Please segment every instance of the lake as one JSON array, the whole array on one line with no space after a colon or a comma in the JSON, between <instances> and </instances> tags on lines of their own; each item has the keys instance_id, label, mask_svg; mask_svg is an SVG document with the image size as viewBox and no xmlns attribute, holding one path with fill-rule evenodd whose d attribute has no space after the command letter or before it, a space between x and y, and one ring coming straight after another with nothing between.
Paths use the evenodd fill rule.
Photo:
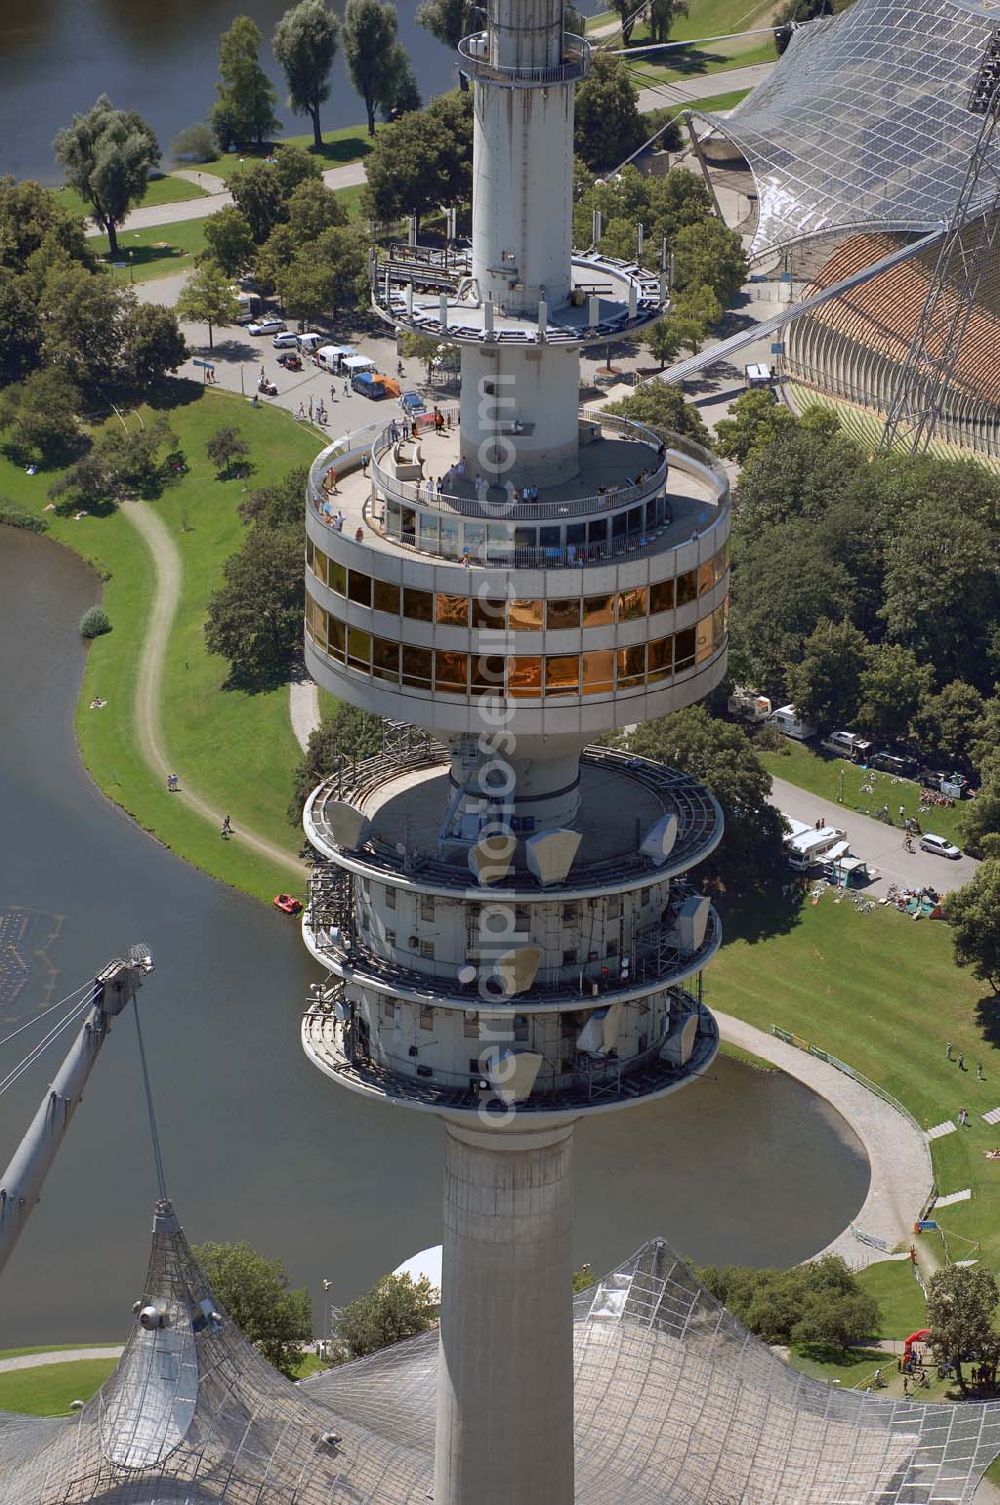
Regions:
<instances>
[{"instance_id":1,"label":"lake","mask_svg":"<svg viewBox=\"0 0 1000 1505\"><path fill-rule=\"evenodd\" d=\"M71 724L85 657L77 623L99 592L96 578L77 558L41 537L0 527L0 1036L68 993L135 940L148 943L157 967L139 994L169 1188L191 1240L244 1240L285 1261L295 1283L309 1287L318 1314L322 1278L333 1280L332 1300L346 1302L415 1251L439 1242L443 1135L435 1119L370 1103L334 1085L306 1062L297 1037L307 985L318 976L293 922L189 868L134 825L96 790L80 765ZM582 1124L578 1130L575 1258L603 1272L656 1233L702 1263L791 1264L817 1251L844 1227L865 1198L870 1173L861 1147L836 1113L790 1078L720 1059L705 1080L655 1104ZM114 1027L37 1209L0 1284L0 1346L121 1338L127 1333L145 1265L155 1186L132 1020L126 1014ZM0 1099L0 1163L6 1163L48 1082L56 1061L49 1056ZM32 1033L3 1047L0 1076L17 1064Z\"/></svg>"}]
</instances>

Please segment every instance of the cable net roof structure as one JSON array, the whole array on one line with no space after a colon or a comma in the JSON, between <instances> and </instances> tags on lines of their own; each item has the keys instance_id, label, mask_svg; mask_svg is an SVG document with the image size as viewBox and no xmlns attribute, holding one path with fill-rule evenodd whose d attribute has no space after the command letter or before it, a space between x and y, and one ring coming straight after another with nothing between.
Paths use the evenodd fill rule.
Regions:
<instances>
[{"instance_id":1,"label":"cable net roof structure","mask_svg":"<svg viewBox=\"0 0 1000 1505\"><path fill-rule=\"evenodd\" d=\"M981 122L966 106L986 42L1000 19L1000 8L952 0L857 0L844 13L799 28L772 73L729 116L703 115L746 157L758 190L758 221L750 253L756 254L800 239L862 227L924 232L950 219ZM993 191L984 184L983 209Z\"/></svg>"},{"instance_id":2,"label":"cable net roof structure","mask_svg":"<svg viewBox=\"0 0 1000 1505\"><path fill-rule=\"evenodd\" d=\"M655 1240L575 1301L576 1499L582 1505L915 1505L971 1501L978 1479L1000 1449L1000 1403L926 1404L841 1390L792 1371L721 1306L662 1240ZM36 1419L0 1412L0 1491L4 1500L29 1505L417 1505L431 1498L438 1343L435 1331L294 1386L270 1368L218 1306L195 1261L169 1202L156 1209L152 1251L141 1310L119 1365L102 1389L72 1420Z\"/></svg>"}]
</instances>

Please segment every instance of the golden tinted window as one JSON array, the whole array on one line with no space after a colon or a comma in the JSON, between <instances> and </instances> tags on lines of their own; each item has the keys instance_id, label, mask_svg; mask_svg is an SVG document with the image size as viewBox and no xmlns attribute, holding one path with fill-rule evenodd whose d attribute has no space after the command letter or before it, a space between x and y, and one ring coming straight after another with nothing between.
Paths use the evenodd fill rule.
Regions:
<instances>
[{"instance_id":1,"label":"golden tinted window","mask_svg":"<svg viewBox=\"0 0 1000 1505\"><path fill-rule=\"evenodd\" d=\"M467 656L460 652L437 650L435 654L435 689L450 693L465 694L467 682Z\"/></svg>"},{"instance_id":2,"label":"golden tinted window","mask_svg":"<svg viewBox=\"0 0 1000 1505\"><path fill-rule=\"evenodd\" d=\"M472 689L478 693L489 692L499 694L503 691L505 675L505 659L499 655L479 654L471 657L470 671Z\"/></svg>"},{"instance_id":3,"label":"golden tinted window","mask_svg":"<svg viewBox=\"0 0 1000 1505\"><path fill-rule=\"evenodd\" d=\"M345 655L346 633L345 623L336 618L329 616L327 620L328 634L328 652L333 656L343 660Z\"/></svg>"},{"instance_id":4,"label":"golden tinted window","mask_svg":"<svg viewBox=\"0 0 1000 1505\"><path fill-rule=\"evenodd\" d=\"M715 581L715 574L714 563L711 558L702 562L699 569L699 595L709 591L713 588Z\"/></svg>"},{"instance_id":5,"label":"golden tinted window","mask_svg":"<svg viewBox=\"0 0 1000 1505\"><path fill-rule=\"evenodd\" d=\"M313 565L313 571L317 579L324 584L328 584L329 574L329 566L330 562L327 557L320 549L316 548L314 552Z\"/></svg>"},{"instance_id":6,"label":"golden tinted window","mask_svg":"<svg viewBox=\"0 0 1000 1505\"><path fill-rule=\"evenodd\" d=\"M614 655L611 650L599 650L585 653L581 657L581 672L582 688L584 693L609 693L613 688Z\"/></svg>"},{"instance_id":7,"label":"golden tinted window","mask_svg":"<svg viewBox=\"0 0 1000 1505\"><path fill-rule=\"evenodd\" d=\"M590 627L608 625L614 622L615 597L611 595L599 595L584 598L583 605L583 627Z\"/></svg>"},{"instance_id":8,"label":"golden tinted window","mask_svg":"<svg viewBox=\"0 0 1000 1505\"><path fill-rule=\"evenodd\" d=\"M432 682L432 655L431 650L402 645L402 675L404 683L430 689Z\"/></svg>"},{"instance_id":9,"label":"golden tinted window","mask_svg":"<svg viewBox=\"0 0 1000 1505\"><path fill-rule=\"evenodd\" d=\"M651 614L672 610L674 606L674 582L672 578L654 583L650 588L650 601L649 608Z\"/></svg>"},{"instance_id":10,"label":"golden tinted window","mask_svg":"<svg viewBox=\"0 0 1000 1505\"><path fill-rule=\"evenodd\" d=\"M581 624L581 603L578 597L561 599L551 599L546 602L546 626L548 630L562 630L579 628Z\"/></svg>"},{"instance_id":11,"label":"golden tinted window","mask_svg":"<svg viewBox=\"0 0 1000 1505\"><path fill-rule=\"evenodd\" d=\"M474 597L472 601L472 626L476 629L504 630L506 622L506 602L504 598Z\"/></svg>"},{"instance_id":12,"label":"golden tinted window","mask_svg":"<svg viewBox=\"0 0 1000 1505\"><path fill-rule=\"evenodd\" d=\"M371 577L352 568L349 572L348 585L348 597L352 602L365 607L371 607L372 587Z\"/></svg>"},{"instance_id":13,"label":"golden tinted window","mask_svg":"<svg viewBox=\"0 0 1000 1505\"><path fill-rule=\"evenodd\" d=\"M618 599L619 620L624 622L645 618L648 614L648 591L646 587L636 587L620 593Z\"/></svg>"},{"instance_id":14,"label":"golden tinted window","mask_svg":"<svg viewBox=\"0 0 1000 1505\"><path fill-rule=\"evenodd\" d=\"M399 675L399 659L400 645L396 641L375 636L373 640L372 658L373 672L377 677L394 681L398 681Z\"/></svg>"},{"instance_id":15,"label":"golden tinted window","mask_svg":"<svg viewBox=\"0 0 1000 1505\"><path fill-rule=\"evenodd\" d=\"M514 630L541 630L543 621L543 604L541 600L535 599L514 599L509 602L508 619L510 628Z\"/></svg>"},{"instance_id":16,"label":"golden tinted window","mask_svg":"<svg viewBox=\"0 0 1000 1505\"><path fill-rule=\"evenodd\" d=\"M530 697L540 697L542 692L542 659L537 656L519 656L507 659L508 681L508 689L511 696Z\"/></svg>"},{"instance_id":17,"label":"golden tinted window","mask_svg":"<svg viewBox=\"0 0 1000 1505\"><path fill-rule=\"evenodd\" d=\"M676 582L676 601L677 607L681 607L695 600L697 595L697 572L692 570L680 575Z\"/></svg>"},{"instance_id":18,"label":"golden tinted window","mask_svg":"<svg viewBox=\"0 0 1000 1505\"><path fill-rule=\"evenodd\" d=\"M648 678L650 683L671 677L673 663L673 638L668 636L651 641L648 645Z\"/></svg>"},{"instance_id":19,"label":"golden tinted window","mask_svg":"<svg viewBox=\"0 0 1000 1505\"><path fill-rule=\"evenodd\" d=\"M435 598L435 621L441 625L452 625L460 627L467 627L469 622L469 597L462 595L455 595L438 593Z\"/></svg>"},{"instance_id":20,"label":"golden tinted window","mask_svg":"<svg viewBox=\"0 0 1000 1505\"><path fill-rule=\"evenodd\" d=\"M373 608L393 615L398 615L400 607L400 587L395 584L377 579L373 580Z\"/></svg>"},{"instance_id":21,"label":"golden tinted window","mask_svg":"<svg viewBox=\"0 0 1000 1505\"><path fill-rule=\"evenodd\" d=\"M408 587L403 590L403 615L409 619L429 622L433 620L433 610L434 598L432 593Z\"/></svg>"},{"instance_id":22,"label":"golden tinted window","mask_svg":"<svg viewBox=\"0 0 1000 1505\"><path fill-rule=\"evenodd\" d=\"M674 639L675 671L678 673L689 668L694 664L696 635L693 627L677 634Z\"/></svg>"},{"instance_id":23,"label":"golden tinted window","mask_svg":"<svg viewBox=\"0 0 1000 1505\"><path fill-rule=\"evenodd\" d=\"M548 656L545 661L545 682L547 694L569 693L577 691L579 683L579 660L577 655L569 656Z\"/></svg>"},{"instance_id":24,"label":"golden tinted window","mask_svg":"<svg viewBox=\"0 0 1000 1505\"><path fill-rule=\"evenodd\" d=\"M645 671L645 644L617 650L617 682L619 687L628 687L643 683Z\"/></svg>"},{"instance_id":25,"label":"golden tinted window","mask_svg":"<svg viewBox=\"0 0 1000 1505\"><path fill-rule=\"evenodd\" d=\"M371 645L371 635L361 629L350 627L347 634L347 652L348 660L353 666L367 669L370 665Z\"/></svg>"}]
</instances>

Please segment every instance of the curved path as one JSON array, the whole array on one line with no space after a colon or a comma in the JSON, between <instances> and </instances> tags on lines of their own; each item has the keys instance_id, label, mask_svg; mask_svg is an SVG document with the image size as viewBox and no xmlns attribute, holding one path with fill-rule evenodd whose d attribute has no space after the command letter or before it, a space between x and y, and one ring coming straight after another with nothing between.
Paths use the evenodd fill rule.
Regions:
<instances>
[{"instance_id":1,"label":"curved path","mask_svg":"<svg viewBox=\"0 0 1000 1505\"><path fill-rule=\"evenodd\" d=\"M38 1368L56 1364L102 1359L117 1360L124 1351L123 1344L94 1347L82 1347L28 1354L0 1360L0 1373Z\"/></svg>"},{"instance_id":2,"label":"curved path","mask_svg":"<svg viewBox=\"0 0 1000 1505\"><path fill-rule=\"evenodd\" d=\"M169 634L179 603L183 571L179 551L164 522L145 502L131 501L122 504L122 513L143 537L153 558L155 577L155 591L140 659L135 702L135 720L137 741L143 758L163 781L172 770L165 753L160 714L160 690ZM306 872L305 865L276 844L242 826L237 808L233 807L235 829L233 838L302 879ZM187 785L181 772L181 787L177 796L208 821L220 828L224 813Z\"/></svg>"},{"instance_id":3,"label":"curved path","mask_svg":"<svg viewBox=\"0 0 1000 1505\"><path fill-rule=\"evenodd\" d=\"M736 1018L714 1011L723 1040L773 1064L824 1098L845 1120L862 1142L870 1164L871 1178L867 1196L852 1225L820 1252L842 1255L850 1266L866 1265L887 1258L887 1250L911 1241L913 1224L928 1199L933 1185L933 1170L926 1136L887 1102L831 1065ZM884 1242L886 1250L865 1243L852 1232L852 1226Z\"/></svg>"}]
</instances>

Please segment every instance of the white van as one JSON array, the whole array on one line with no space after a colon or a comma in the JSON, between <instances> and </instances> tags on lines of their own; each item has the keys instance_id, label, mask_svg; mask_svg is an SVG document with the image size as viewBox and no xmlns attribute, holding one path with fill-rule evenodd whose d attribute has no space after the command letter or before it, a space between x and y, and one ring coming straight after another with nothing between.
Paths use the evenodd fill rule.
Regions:
<instances>
[{"instance_id":1,"label":"white van","mask_svg":"<svg viewBox=\"0 0 1000 1505\"><path fill-rule=\"evenodd\" d=\"M299 350L305 354L313 354L317 349L323 345L324 336L312 331L297 335L297 342Z\"/></svg>"},{"instance_id":2,"label":"white van","mask_svg":"<svg viewBox=\"0 0 1000 1505\"><path fill-rule=\"evenodd\" d=\"M314 351L314 360L320 368L332 374L340 373L342 359L358 354L352 346L336 346L329 344L318 348Z\"/></svg>"},{"instance_id":3,"label":"white van","mask_svg":"<svg viewBox=\"0 0 1000 1505\"><path fill-rule=\"evenodd\" d=\"M775 710L768 724L773 726L779 731L788 736L798 740L805 740L815 735L818 729L801 718L793 705L789 704Z\"/></svg>"},{"instance_id":4,"label":"white van","mask_svg":"<svg viewBox=\"0 0 1000 1505\"><path fill-rule=\"evenodd\" d=\"M873 744L856 733L845 730L836 730L821 742L823 749L836 755L860 762L866 762L873 749Z\"/></svg>"},{"instance_id":5,"label":"white van","mask_svg":"<svg viewBox=\"0 0 1000 1505\"><path fill-rule=\"evenodd\" d=\"M838 856L845 856L849 851L844 831L833 827L824 827L817 829L813 828L801 835L786 839L785 845L789 866L798 871L804 871L830 856L835 848L840 848Z\"/></svg>"}]
</instances>

